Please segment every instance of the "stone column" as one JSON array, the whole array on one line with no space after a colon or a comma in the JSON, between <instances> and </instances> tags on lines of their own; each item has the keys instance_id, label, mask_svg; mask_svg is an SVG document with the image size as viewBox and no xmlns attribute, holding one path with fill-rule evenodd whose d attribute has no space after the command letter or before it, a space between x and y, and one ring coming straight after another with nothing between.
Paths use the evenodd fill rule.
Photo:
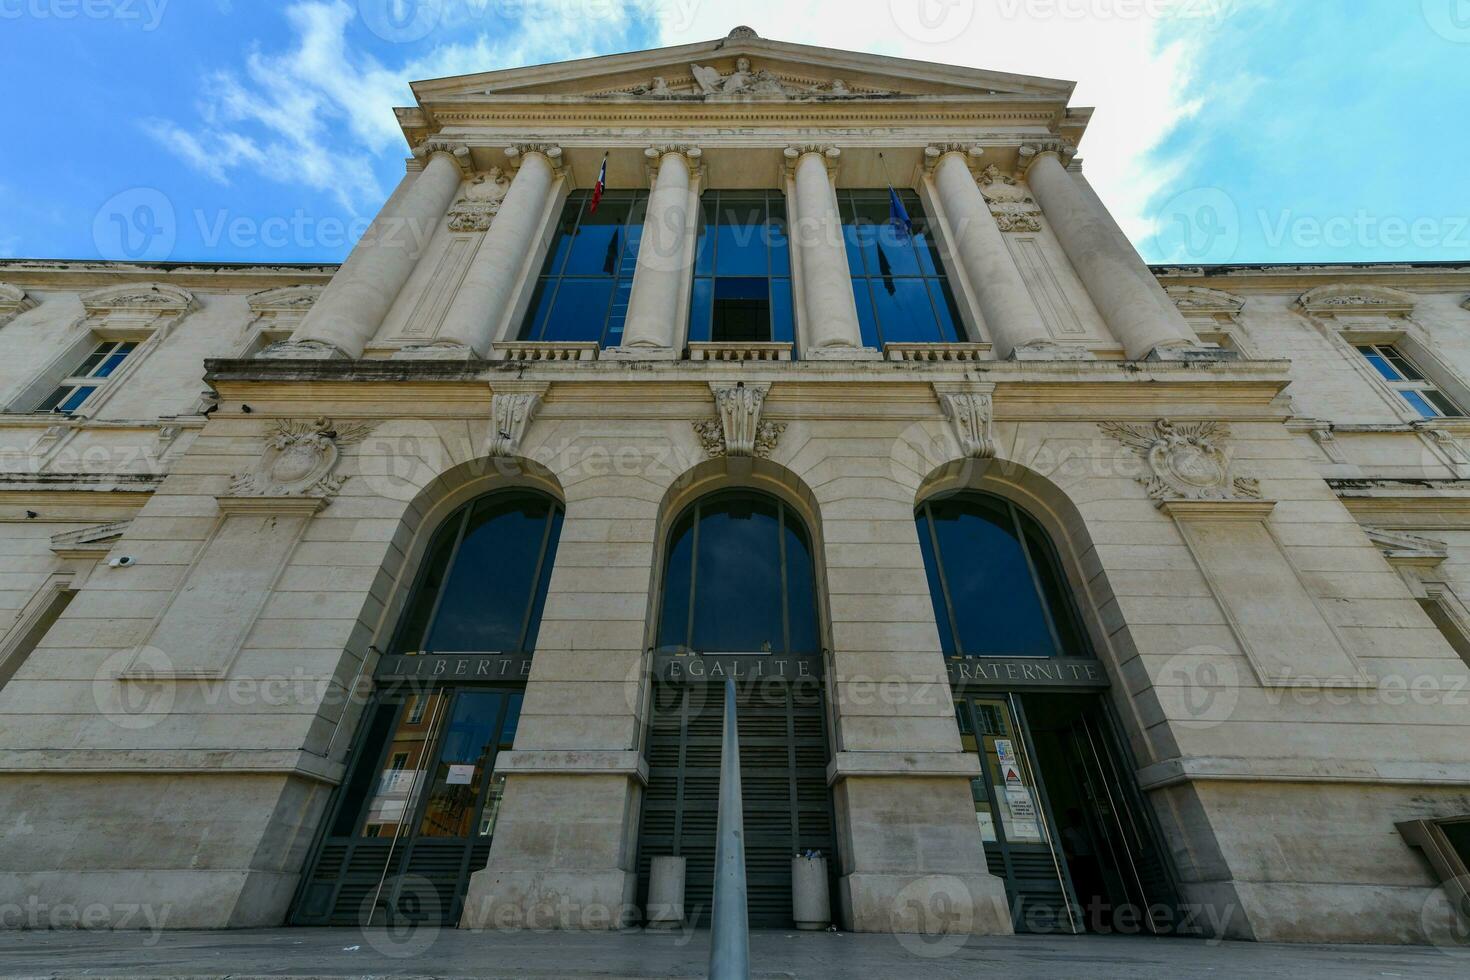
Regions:
<instances>
[{"instance_id":1,"label":"stone column","mask_svg":"<svg viewBox=\"0 0 1470 980\"><path fill-rule=\"evenodd\" d=\"M621 347L612 353L626 357L651 358L678 358L681 346L680 312L682 299L687 295L692 271L689 235L694 198L691 193L694 168L702 153L698 147L665 146L648 148L645 153L656 169L653 190L648 202Z\"/></svg>"},{"instance_id":2,"label":"stone column","mask_svg":"<svg viewBox=\"0 0 1470 980\"><path fill-rule=\"evenodd\" d=\"M1032 192L1105 322L1131 359L1143 359L1169 348L1198 348L1198 342L1181 316L1164 311L1139 276L1143 262L1132 248L1124 248L1065 167L1061 155L1066 149L1056 143L1021 147L1021 164Z\"/></svg>"},{"instance_id":3,"label":"stone column","mask_svg":"<svg viewBox=\"0 0 1470 980\"><path fill-rule=\"evenodd\" d=\"M469 160L468 147L434 138L414 150L415 156L428 159L424 170L383 208L287 343L269 348L261 357L361 357L364 347L372 340L460 188Z\"/></svg>"},{"instance_id":4,"label":"stone column","mask_svg":"<svg viewBox=\"0 0 1470 980\"><path fill-rule=\"evenodd\" d=\"M487 356L507 315L515 288L538 251L534 246L545 219L546 208L555 182L561 175L561 147L541 145L520 145L506 148L506 154L518 168L495 218L480 245L440 329L436 344L450 348L461 347L465 356Z\"/></svg>"},{"instance_id":5,"label":"stone column","mask_svg":"<svg viewBox=\"0 0 1470 980\"><path fill-rule=\"evenodd\" d=\"M933 178L941 206L954 237L955 250L976 297L997 357L1006 359L1028 348L1043 348L1056 346L1005 242L1003 236L969 166L965 149L931 146L925 149L926 162L933 164ZM968 155L979 155L978 149L968 151Z\"/></svg>"},{"instance_id":6,"label":"stone column","mask_svg":"<svg viewBox=\"0 0 1470 980\"><path fill-rule=\"evenodd\" d=\"M835 147L793 146L784 151L794 199L791 237L794 247L794 275L798 276L801 301L801 356L806 359L866 359L880 357L877 351L863 346L832 174L841 152Z\"/></svg>"}]
</instances>

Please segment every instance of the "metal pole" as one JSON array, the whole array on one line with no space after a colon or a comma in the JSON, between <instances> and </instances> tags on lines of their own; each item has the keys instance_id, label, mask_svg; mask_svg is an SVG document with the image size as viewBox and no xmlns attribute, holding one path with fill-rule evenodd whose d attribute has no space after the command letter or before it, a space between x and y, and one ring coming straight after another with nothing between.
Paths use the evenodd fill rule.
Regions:
<instances>
[{"instance_id":1,"label":"metal pole","mask_svg":"<svg viewBox=\"0 0 1470 980\"><path fill-rule=\"evenodd\" d=\"M720 789L709 974L710 980L749 980L749 938L741 782L736 709L736 691L733 678L726 678Z\"/></svg>"}]
</instances>

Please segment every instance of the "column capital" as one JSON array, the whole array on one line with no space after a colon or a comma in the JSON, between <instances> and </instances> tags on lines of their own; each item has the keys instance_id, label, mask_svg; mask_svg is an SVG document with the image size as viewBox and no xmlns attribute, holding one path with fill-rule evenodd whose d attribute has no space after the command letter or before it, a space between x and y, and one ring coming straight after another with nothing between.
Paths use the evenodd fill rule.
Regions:
<instances>
[{"instance_id":1,"label":"column capital","mask_svg":"<svg viewBox=\"0 0 1470 980\"><path fill-rule=\"evenodd\" d=\"M703 177L702 160L702 148L692 144L655 144L645 148L644 155L648 162L646 170L650 186L655 183L659 166L665 156L672 154L682 156L685 160L690 172L691 180Z\"/></svg>"},{"instance_id":2,"label":"column capital","mask_svg":"<svg viewBox=\"0 0 1470 980\"><path fill-rule=\"evenodd\" d=\"M972 167L977 164L984 153L984 149L980 145L957 142L932 143L925 147L923 153L923 166L925 174L932 174L935 169L943 158L951 154L964 154L966 165Z\"/></svg>"},{"instance_id":3,"label":"column capital","mask_svg":"<svg viewBox=\"0 0 1470 980\"><path fill-rule=\"evenodd\" d=\"M518 169L523 163L526 157L531 154L538 154L546 158L551 165L554 176L563 176L566 172L562 148L559 144L529 142L508 145L504 151L512 167Z\"/></svg>"},{"instance_id":4,"label":"column capital","mask_svg":"<svg viewBox=\"0 0 1470 980\"><path fill-rule=\"evenodd\" d=\"M840 161L841 149L833 144L795 144L787 147L783 152L785 172L789 175L793 174L797 165L802 158L810 154L820 154L830 176L835 176Z\"/></svg>"},{"instance_id":5,"label":"column capital","mask_svg":"<svg viewBox=\"0 0 1470 980\"><path fill-rule=\"evenodd\" d=\"M438 137L432 137L425 140L412 150L413 156L426 164L437 154L445 154L457 164L463 176L468 177L474 170L469 147L464 141L454 140Z\"/></svg>"},{"instance_id":6,"label":"column capital","mask_svg":"<svg viewBox=\"0 0 1470 980\"><path fill-rule=\"evenodd\" d=\"M1021 145L1018 151L1019 155L1017 168L1020 175L1024 176L1036 162L1048 155L1056 156L1065 168L1078 153L1076 145L1062 139L1045 139L1027 142Z\"/></svg>"}]
</instances>

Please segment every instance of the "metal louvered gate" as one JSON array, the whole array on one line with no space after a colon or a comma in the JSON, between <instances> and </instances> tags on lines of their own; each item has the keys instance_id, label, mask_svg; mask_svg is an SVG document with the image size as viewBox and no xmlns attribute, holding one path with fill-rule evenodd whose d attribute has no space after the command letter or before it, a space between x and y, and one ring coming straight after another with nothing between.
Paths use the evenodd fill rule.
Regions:
<instances>
[{"instance_id":1,"label":"metal louvered gate","mask_svg":"<svg viewBox=\"0 0 1470 980\"><path fill-rule=\"evenodd\" d=\"M821 685L762 684L741 686L737 694L749 915L751 926L781 928L792 926L791 861L796 854L818 849L827 859L835 905L836 857L833 812L825 774L829 759ZM659 683L656 687L647 748L649 782L644 797L638 861L640 906L646 905L650 866L654 856L686 857L685 911L690 923L707 924L712 899L723 709L720 684L674 685Z\"/></svg>"}]
</instances>

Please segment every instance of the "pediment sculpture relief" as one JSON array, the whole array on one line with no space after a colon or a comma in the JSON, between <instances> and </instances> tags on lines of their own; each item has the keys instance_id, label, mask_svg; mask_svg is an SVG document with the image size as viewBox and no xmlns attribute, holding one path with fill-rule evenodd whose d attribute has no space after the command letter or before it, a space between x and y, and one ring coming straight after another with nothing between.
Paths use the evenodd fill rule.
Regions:
<instances>
[{"instance_id":1,"label":"pediment sculpture relief","mask_svg":"<svg viewBox=\"0 0 1470 980\"><path fill-rule=\"evenodd\" d=\"M694 64L689 65L691 78L672 81L665 75L654 76L649 83L609 94L613 96L634 96L651 99L718 100L739 97L775 98L782 99L860 98L897 95L892 91L854 91L844 79L838 79L810 84L798 84L783 79L770 70L753 67L749 58L739 57L732 72L722 73L717 67Z\"/></svg>"},{"instance_id":2,"label":"pediment sculpture relief","mask_svg":"<svg viewBox=\"0 0 1470 980\"><path fill-rule=\"evenodd\" d=\"M1040 233L1042 210L1029 191L1012 176L1002 173L996 165L990 165L978 176L978 183L1001 232L1015 232Z\"/></svg>"},{"instance_id":3,"label":"pediment sculpture relief","mask_svg":"<svg viewBox=\"0 0 1470 980\"><path fill-rule=\"evenodd\" d=\"M448 210L450 230L456 232L483 232L488 230L509 188L509 179L500 168L492 168L487 172L478 174L466 184L460 196Z\"/></svg>"}]
</instances>

